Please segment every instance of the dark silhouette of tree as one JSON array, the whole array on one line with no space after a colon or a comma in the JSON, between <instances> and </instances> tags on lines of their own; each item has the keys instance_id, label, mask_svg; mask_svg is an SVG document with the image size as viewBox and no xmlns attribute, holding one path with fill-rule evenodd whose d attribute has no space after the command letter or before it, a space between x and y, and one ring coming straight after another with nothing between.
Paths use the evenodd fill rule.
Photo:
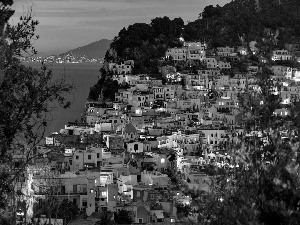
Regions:
<instances>
[{"instance_id":1,"label":"dark silhouette of tree","mask_svg":"<svg viewBox=\"0 0 300 225\"><path fill-rule=\"evenodd\" d=\"M218 4L215 8L213 5L210 5L205 7L202 14L201 15L203 19L214 17L218 17L221 16L222 12L222 6L221 8Z\"/></svg>"},{"instance_id":2,"label":"dark silhouette of tree","mask_svg":"<svg viewBox=\"0 0 300 225\"><path fill-rule=\"evenodd\" d=\"M191 211L191 207L192 206L181 203L176 203L177 213L178 218L187 217L188 217L188 216Z\"/></svg>"},{"instance_id":3,"label":"dark silhouette of tree","mask_svg":"<svg viewBox=\"0 0 300 225\"><path fill-rule=\"evenodd\" d=\"M258 74L260 91L251 91L247 90L239 96L240 100L240 108L243 115L243 121L246 135L241 136L238 144L226 148L233 158L234 169L226 169L213 178L210 200L206 202L203 213L202 222L209 221L213 224L298 224L300 213L299 209L300 193L298 186L300 182L299 175L299 136L299 126L295 122L299 113L299 102L295 102L290 106L290 110L294 112L292 117L279 117L274 115L274 111L281 108L281 100L274 90L275 86L269 75L264 73L265 69L263 68L262 73Z\"/></svg>"},{"instance_id":4,"label":"dark silhouette of tree","mask_svg":"<svg viewBox=\"0 0 300 225\"><path fill-rule=\"evenodd\" d=\"M67 199L65 199L59 204L58 209L57 219L58 218L63 219L66 224L71 220L77 216L78 216L80 211L79 210L78 206L72 202Z\"/></svg>"},{"instance_id":5,"label":"dark silhouette of tree","mask_svg":"<svg viewBox=\"0 0 300 225\"><path fill-rule=\"evenodd\" d=\"M287 1L266 0L262 1L236 0L224 5L223 7L210 5L205 7L198 20L189 23L185 26L183 35L186 41L209 40L212 47L216 47L228 45L233 46L239 46L243 44L246 44L253 40L263 43L266 39L263 34L265 28L272 29L271 35L267 38L270 40L273 39L274 47L284 46L284 43L294 43L299 35L299 28L294 24L299 24L300 20L299 12L300 3L295 0ZM274 35L279 30L279 35L276 39Z\"/></svg>"},{"instance_id":6,"label":"dark silhouette of tree","mask_svg":"<svg viewBox=\"0 0 300 225\"><path fill-rule=\"evenodd\" d=\"M41 140L44 136L46 126L51 121L49 116L53 107L67 107L71 104L67 99L66 94L70 93L73 87L72 85L66 83L64 77L58 80L53 80L52 71L48 69L46 65L42 63L40 71L21 64L18 58L25 55L33 55L37 53L32 45L32 41L40 38L35 33L38 22L32 18L30 10L27 15L22 16L19 23L12 25L7 22L14 12L11 8L13 1L5 0L0 1L0 102L0 203L1 209L10 211L12 215L9 219L10 224L15 224L15 210L14 205L8 205L8 200L14 200L13 186L16 180L23 172L25 167L30 160L36 156L33 151L35 147ZM17 172L8 174L9 171L13 171L12 162L13 147L17 144L24 147L25 158ZM5 215L3 213L0 217Z\"/></svg>"},{"instance_id":7,"label":"dark silhouette of tree","mask_svg":"<svg viewBox=\"0 0 300 225\"><path fill-rule=\"evenodd\" d=\"M112 213L108 211L102 211L100 214L100 220L95 223L95 225L112 225L116 223L112 220Z\"/></svg>"},{"instance_id":8,"label":"dark silhouette of tree","mask_svg":"<svg viewBox=\"0 0 300 225\"><path fill-rule=\"evenodd\" d=\"M123 209L121 209L121 210L115 213L114 216L114 221L118 224L131 224L133 222L131 217L128 211Z\"/></svg>"}]
</instances>

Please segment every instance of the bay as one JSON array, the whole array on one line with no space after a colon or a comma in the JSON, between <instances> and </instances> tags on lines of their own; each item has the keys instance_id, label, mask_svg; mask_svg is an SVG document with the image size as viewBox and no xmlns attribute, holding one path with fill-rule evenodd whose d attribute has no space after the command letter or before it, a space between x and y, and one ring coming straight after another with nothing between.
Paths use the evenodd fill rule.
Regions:
<instances>
[{"instance_id":1,"label":"bay","mask_svg":"<svg viewBox=\"0 0 300 225\"><path fill-rule=\"evenodd\" d=\"M53 64L48 68L51 68L53 72L53 79L57 79L65 75L67 83L74 83L75 89L71 95L65 97L72 102L70 108L65 109L58 107L53 110L51 114L51 122L47 125L45 136L49 135L54 132L58 132L62 128L69 122L73 122L77 119L80 121L81 115L84 111L84 106L88 96L91 87L96 84L98 79L99 71L102 65L97 63L68 63L64 64ZM41 68L41 64L37 63L26 63L25 66L30 66L37 69Z\"/></svg>"}]
</instances>

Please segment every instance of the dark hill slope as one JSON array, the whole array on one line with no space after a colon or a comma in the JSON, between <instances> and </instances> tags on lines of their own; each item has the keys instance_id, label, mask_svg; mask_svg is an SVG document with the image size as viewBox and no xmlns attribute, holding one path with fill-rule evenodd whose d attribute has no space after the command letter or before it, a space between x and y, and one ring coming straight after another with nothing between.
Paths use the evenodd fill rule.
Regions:
<instances>
[{"instance_id":1,"label":"dark hill slope","mask_svg":"<svg viewBox=\"0 0 300 225\"><path fill-rule=\"evenodd\" d=\"M229 45L233 46L240 45L242 41L247 42L253 40L260 40L266 36L266 29L268 30L267 35L273 35L277 32L279 33L278 40L278 45L282 45L286 42L295 42L300 35L300 16L299 12L300 8L300 1L296 0L235 0L221 7L207 6L200 15L199 19L186 25L184 35L185 39L191 41L203 38L211 40L212 46L220 46Z\"/></svg>"},{"instance_id":2,"label":"dark hill slope","mask_svg":"<svg viewBox=\"0 0 300 225\"><path fill-rule=\"evenodd\" d=\"M86 56L88 58L104 58L106 52L112 42L111 40L103 39L100 40L89 44L69 51L59 55L61 56L69 54L82 56Z\"/></svg>"}]
</instances>

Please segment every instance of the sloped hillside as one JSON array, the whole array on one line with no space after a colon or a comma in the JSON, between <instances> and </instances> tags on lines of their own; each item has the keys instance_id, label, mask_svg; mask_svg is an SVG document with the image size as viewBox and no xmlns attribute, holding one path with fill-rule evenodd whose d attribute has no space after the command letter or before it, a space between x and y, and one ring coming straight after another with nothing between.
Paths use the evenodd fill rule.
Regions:
<instances>
[{"instance_id":1,"label":"sloped hillside","mask_svg":"<svg viewBox=\"0 0 300 225\"><path fill-rule=\"evenodd\" d=\"M84 56L91 59L94 58L104 58L106 52L112 42L111 40L103 39L100 40L92 43L91 43L85 46L79 47L62 54L59 55L62 56L70 54L78 56Z\"/></svg>"},{"instance_id":2,"label":"sloped hillside","mask_svg":"<svg viewBox=\"0 0 300 225\"><path fill-rule=\"evenodd\" d=\"M210 40L212 46L222 46L226 45L237 46L255 39L259 42L264 38L277 34L278 46L282 45L286 42L293 42L298 41L300 34L300 16L299 12L300 8L300 1L296 0L235 0L221 7L212 5L205 7L203 12L199 14L199 19L186 25L184 35L184 39L191 41L202 39Z\"/></svg>"}]
</instances>

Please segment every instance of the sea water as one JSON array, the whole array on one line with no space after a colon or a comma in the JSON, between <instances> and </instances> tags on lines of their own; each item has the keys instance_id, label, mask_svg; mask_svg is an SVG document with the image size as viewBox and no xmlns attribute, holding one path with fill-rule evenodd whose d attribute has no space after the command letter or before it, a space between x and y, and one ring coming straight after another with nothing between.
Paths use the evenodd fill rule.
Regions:
<instances>
[{"instance_id":1,"label":"sea water","mask_svg":"<svg viewBox=\"0 0 300 225\"><path fill-rule=\"evenodd\" d=\"M66 77L66 81L74 84L75 88L72 94L65 97L72 102L70 108L66 109L59 107L54 108L51 113L51 121L48 125L46 129L45 136L49 135L54 132L58 132L62 128L69 122L74 122L77 118L79 121L84 110L84 106L88 96L91 87L96 83L98 79L99 71L102 65L97 63L68 63L64 64L53 64L49 65L53 72L53 78L55 79L64 76ZM34 67L33 68L41 69L41 64L37 63L27 63L23 65Z\"/></svg>"}]
</instances>

